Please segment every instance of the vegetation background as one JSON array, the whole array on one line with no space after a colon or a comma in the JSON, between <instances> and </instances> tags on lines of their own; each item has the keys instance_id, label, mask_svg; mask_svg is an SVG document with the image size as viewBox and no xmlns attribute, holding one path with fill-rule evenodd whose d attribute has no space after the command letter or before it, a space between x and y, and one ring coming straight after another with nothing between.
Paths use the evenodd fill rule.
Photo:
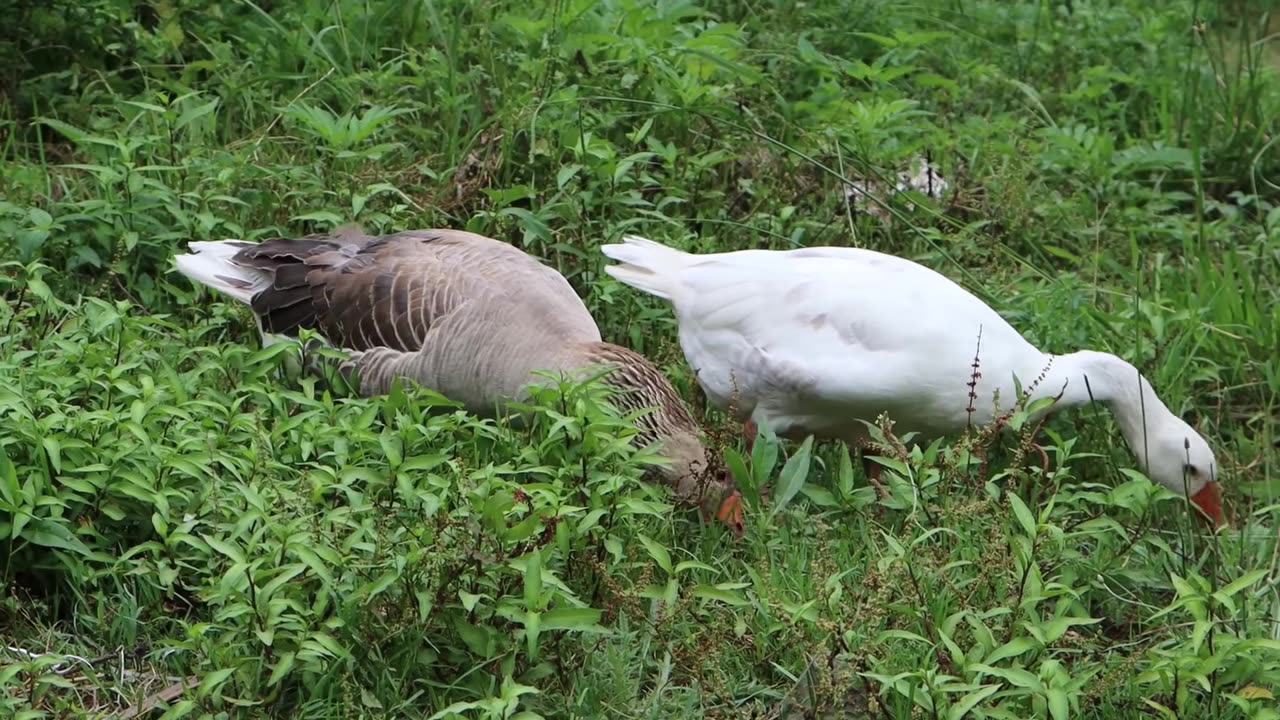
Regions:
<instances>
[{"instance_id":1,"label":"vegetation background","mask_svg":"<svg viewBox=\"0 0 1280 720\"><path fill-rule=\"evenodd\" d=\"M259 1L8 0L0 45L0 713L8 717L807 718L1280 718L1280 601L1276 523L1280 321L1280 59L1268 2L1164 0L686 0L331 0ZM1186 502L1142 479L1105 412L1087 408L1002 439L987 430L887 455L890 497L877 501L842 445L762 443L744 458L738 428L706 409L708 427L747 491L750 528L738 541L637 479L645 461L627 446L628 429L590 385L545 394L528 429L471 418L425 390L368 400L329 396L297 373L290 345L261 350L247 313L187 284L170 265L187 240L316 232L356 220L372 231L458 226L514 242L560 269L585 298L609 338L647 353L696 401L668 307L603 277L597 246L629 230L702 251L850 243L920 259L980 293L1045 350L1110 349L1142 367L1171 407L1211 438L1237 522L1215 538L1189 519ZM939 166L946 192L894 191L895 178L920 156Z\"/></svg>"}]
</instances>

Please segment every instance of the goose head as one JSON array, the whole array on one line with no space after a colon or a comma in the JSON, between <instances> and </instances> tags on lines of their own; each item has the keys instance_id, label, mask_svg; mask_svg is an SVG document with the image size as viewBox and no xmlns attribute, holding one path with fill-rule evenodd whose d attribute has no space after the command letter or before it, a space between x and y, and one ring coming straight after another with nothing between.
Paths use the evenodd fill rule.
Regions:
<instances>
[{"instance_id":1,"label":"goose head","mask_svg":"<svg viewBox=\"0 0 1280 720\"><path fill-rule=\"evenodd\" d=\"M741 494L731 476L722 463L713 461L713 456L694 431L670 433L662 442L661 455L668 461L658 470L666 484L673 487L678 500L699 506L705 517L712 517L728 526L736 535L741 536L745 529Z\"/></svg>"},{"instance_id":2,"label":"goose head","mask_svg":"<svg viewBox=\"0 0 1280 720\"><path fill-rule=\"evenodd\" d=\"M1221 503L1221 491L1217 476L1218 466L1215 455L1206 440L1187 423L1175 415L1169 414L1146 438L1144 447L1141 440L1134 441L1135 452L1149 477L1175 493L1184 494L1216 526L1226 525Z\"/></svg>"},{"instance_id":3,"label":"goose head","mask_svg":"<svg viewBox=\"0 0 1280 720\"><path fill-rule=\"evenodd\" d=\"M1203 514L1202 519L1210 521L1217 527L1227 524L1222 508L1217 461L1207 441L1192 426L1172 412L1158 396L1148 380L1130 363L1110 353L1094 351L1081 351L1056 358L1055 371L1068 378L1061 393L1066 405L1083 405L1096 399L1109 406L1124 437L1139 465L1151 480L1178 494L1184 494ZM1084 382L1070 382L1072 378L1081 376Z\"/></svg>"},{"instance_id":4,"label":"goose head","mask_svg":"<svg viewBox=\"0 0 1280 720\"><path fill-rule=\"evenodd\" d=\"M732 477L703 442L701 428L675 389L659 369L641 355L627 348L604 342L594 342L575 349L574 362L588 362L594 366L605 365L611 368L602 380L614 389L613 402L623 412L643 411L637 421L638 432L633 442L639 448L656 441L659 445L658 455L666 461L652 470L659 480L672 488L678 502L699 506L706 516L713 516L739 535L743 534L744 526L741 495Z\"/></svg>"}]
</instances>

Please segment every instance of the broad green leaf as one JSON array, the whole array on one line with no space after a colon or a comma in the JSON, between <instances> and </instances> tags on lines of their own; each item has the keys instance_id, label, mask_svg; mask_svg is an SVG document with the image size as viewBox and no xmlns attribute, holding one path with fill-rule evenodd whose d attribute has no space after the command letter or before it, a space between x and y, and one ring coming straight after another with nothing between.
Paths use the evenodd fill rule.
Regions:
<instances>
[{"instance_id":1,"label":"broad green leaf","mask_svg":"<svg viewBox=\"0 0 1280 720\"><path fill-rule=\"evenodd\" d=\"M360 687L361 702L364 707L380 710L384 708L381 702L366 688Z\"/></svg>"},{"instance_id":2,"label":"broad green leaf","mask_svg":"<svg viewBox=\"0 0 1280 720\"><path fill-rule=\"evenodd\" d=\"M833 493L828 488L805 482L800 490L814 505L824 508L834 508L840 506Z\"/></svg>"},{"instance_id":3,"label":"broad green leaf","mask_svg":"<svg viewBox=\"0 0 1280 720\"><path fill-rule=\"evenodd\" d=\"M22 496L21 489L18 481L16 468L11 461L3 447L0 447L0 495L10 507L17 508Z\"/></svg>"},{"instance_id":4,"label":"broad green leaf","mask_svg":"<svg viewBox=\"0 0 1280 720\"><path fill-rule=\"evenodd\" d=\"M197 689L197 698L204 699L212 692L216 690L223 682L235 672L235 668L222 668L203 674L201 677L200 685Z\"/></svg>"},{"instance_id":5,"label":"broad green leaf","mask_svg":"<svg viewBox=\"0 0 1280 720\"><path fill-rule=\"evenodd\" d=\"M556 176L556 185L558 189L564 189L565 185L579 173L583 167L581 164L570 164L561 167Z\"/></svg>"},{"instance_id":6,"label":"broad green leaf","mask_svg":"<svg viewBox=\"0 0 1280 720\"><path fill-rule=\"evenodd\" d=\"M715 586L702 584L695 587L693 593L695 597L722 602L732 606L741 606L748 605L751 603L739 593L724 589Z\"/></svg>"},{"instance_id":7,"label":"broad green leaf","mask_svg":"<svg viewBox=\"0 0 1280 720\"><path fill-rule=\"evenodd\" d=\"M61 445L57 438L53 436L47 436L42 439L42 444L46 452L50 463L55 473L61 474L62 470L61 459Z\"/></svg>"},{"instance_id":8,"label":"broad green leaf","mask_svg":"<svg viewBox=\"0 0 1280 720\"><path fill-rule=\"evenodd\" d=\"M459 590L458 595L464 609L468 612L472 612L478 603L484 596L480 594L473 594L463 590Z\"/></svg>"},{"instance_id":9,"label":"broad green leaf","mask_svg":"<svg viewBox=\"0 0 1280 720\"><path fill-rule=\"evenodd\" d=\"M717 572L714 568L697 560L686 560L676 564L674 570L675 574L679 574L689 569L698 569L710 572Z\"/></svg>"},{"instance_id":10,"label":"broad green leaf","mask_svg":"<svg viewBox=\"0 0 1280 720\"><path fill-rule=\"evenodd\" d=\"M536 660L538 656L538 641L540 633L540 627L541 617L539 612L533 610L529 610L524 613L523 621L525 633L527 656L530 660Z\"/></svg>"},{"instance_id":11,"label":"broad green leaf","mask_svg":"<svg viewBox=\"0 0 1280 720\"><path fill-rule=\"evenodd\" d=\"M727 468L731 476L740 486L752 480L745 462L740 454L734 448L726 448L724 452L724 457Z\"/></svg>"},{"instance_id":12,"label":"broad green leaf","mask_svg":"<svg viewBox=\"0 0 1280 720\"><path fill-rule=\"evenodd\" d=\"M38 122L52 128L75 143L80 143L85 141L91 137L89 133L71 124L55 119L42 117L37 119Z\"/></svg>"},{"instance_id":13,"label":"broad green leaf","mask_svg":"<svg viewBox=\"0 0 1280 720\"><path fill-rule=\"evenodd\" d=\"M195 120L208 114L214 110L221 99L216 97L208 102L189 109L182 114L174 123L174 130L180 130Z\"/></svg>"},{"instance_id":14,"label":"broad green leaf","mask_svg":"<svg viewBox=\"0 0 1280 720\"><path fill-rule=\"evenodd\" d=\"M1011 657L1015 657L1029 650L1039 647L1040 645L1036 640L1030 637L1022 636L1013 639L991 652L984 660L985 664L993 665L1003 660Z\"/></svg>"},{"instance_id":15,"label":"broad green leaf","mask_svg":"<svg viewBox=\"0 0 1280 720\"><path fill-rule=\"evenodd\" d=\"M1103 618L1075 617L1066 616L1047 620L1036 624L1043 636L1042 641L1047 645L1054 643L1073 625L1091 625L1101 622ZM1031 626L1030 621L1026 625Z\"/></svg>"},{"instance_id":16,"label":"broad green leaf","mask_svg":"<svg viewBox=\"0 0 1280 720\"><path fill-rule=\"evenodd\" d=\"M460 616L454 618L454 627L470 651L479 657L487 659L491 658L495 650L496 640L496 634L490 627L472 624Z\"/></svg>"},{"instance_id":17,"label":"broad green leaf","mask_svg":"<svg viewBox=\"0 0 1280 720\"><path fill-rule=\"evenodd\" d=\"M1001 689L1001 684L983 685L977 690L968 693L950 706L947 712L947 720L961 720L984 700Z\"/></svg>"},{"instance_id":18,"label":"broad green leaf","mask_svg":"<svg viewBox=\"0 0 1280 720\"><path fill-rule=\"evenodd\" d=\"M1046 693L1050 714L1053 720L1066 720L1069 716L1069 701L1066 692L1059 688L1049 688Z\"/></svg>"},{"instance_id":19,"label":"broad green leaf","mask_svg":"<svg viewBox=\"0 0 1280 720\"><path fill-rule=\"evenodd\" d=\"M332 586L336 583L332 574L331 574L327 565L321 560L319 556L308 547L299 543L292 543L289 547L289 551L296 555L300 561L308 567L320 577L327 586Z\"/></svg>"},{"instance_id":20,"label":"broad green leaf","mask_svg":"<svg viewBox=\"0 0 1280 720\"><path fill-rule=\"evenodd\" d=\"M1036 533L1036 523L1034 517L1027 506L1016 493L1008 492L1007 497L1017 519L1028 537L1035 537Z\"/></svg>"},{"instance_id":21,"label":"broad green leaf","mask_svg":"<svg viewBox=\"0 0 1280 720\"><path fill-rule=\"evenodd\" d=\"M587 630L606 631L598 623L602 615L602 611L592 608L556 608L542 613L541 626L543 630Z\"/></svg>"},{"instance_id":22,"label":"broad green leaf","mask_svg":"<svg viewBox=\"0 0 1280 720\"><path fill-rule=\"evenodd\" d=\"M432 454L430 455L417 455L409 457L402 462L397 469L401 472L427 472L448 461L450 456L443 454Z\"/></svg>"},{"instance_id":23,"label":"broad green leaf","mask_svg":"<svg viewBox=\"0 0 1280 720\"><path fill-rule=\"evenodd\" d=\"M390 588L401 576L401 572L394 567L383 572L372 581L364 584L359 587L359 593L367 598L371 598L384 592Z\"/></svg>"},{"instance_id":24,"label":"broad green leaf","mask_svg":"<svg viewBox=\"0 0 1280 720\"><path fill-rule=\"evenodd\" d=\"M402 451L402 441L398 434L387 428L381 433L379 439L382 450L389 466L393 469L398 469L403 460Z\"/></svg>"},{"instance_id":25,"label":"broad green leaf","mask_svg":"<svg viewBox=\"0 0 1280 720\"><path fill-rule=\"evenodd\" d=\"M643 534L637 534L637 537L644 546L653 559L657 562L659 566L669 574L673 572L669 551L662 545Z\"/></svg>"},{"instance_id":26,"label":"broad green leaf","mask_svg":"<svg viewBox=\"0 0 1280 720\"><path fill-rule=\"evenodd\" d=\"M72 551L87 556L91 554L90 549L63 524L54 520L43 518L37 518L32 520L23 533L22 537L32 543L38 545Z\"/></svg>"},{"instance_id":27,"label":"broad green leaf","mask_svg":"<svg viewBox=\"0 0 1280 720\"><path fill-rule=\"evenodd\" d=\"M1268 571L1265 569L1259 569L1248 572L1241 577L1222 587L1214 594L1220 598L1230 598L1238 593L1242 590L1257 582L1266 576Z\"/></svg>"},{"instance_id":28,"label":"broad green leaf","mask_svg":"<svg viewBox=\"0 0 1280 720\"><path fill-rule=\"evenodd\" d=\"M837 474L837 485L842 496L849 497L853 492L854 475L851 454L847 448L842 448L839 457L839 462Z\"/></svg>"},{"instance_id":29,"label":"broad green leaf","mask_svg":"<svg viewBox=\"0 0 1280 720\"><path fill-rule=\"evenodd\" d=\"M978 663L971 666L971 669L977 672L1002 678L1016 686L1039 692L1043 691L1043 683L1036 675L1026 670L1014 668L997 668L986 664Z\"/></svg>"},{"instance_id":30,"label":"broad green leaf","mask_svg":"<svg viewBox=\"0 0 1280 720\"><path fill-rule=\"evenodd\" d=\"M267 683L269 687L273 687L277 685L290 673L293 668L295 663L296 655L294 651L285 651L279 655Z\"/></svg>"},{"instance_id":31,"label":"broad green leaf","mask_svg":"<svg viewBox=\"0 0 1280 720\"><path fill-rule=\"evenodd\" d=\"M783 509L802 488L808 476L814 437L810 435L804 441L794 455L788 458L780 474L773 508L771 516Z\"/></svg>"},{"instance_id":32,"label":"broad green leaf","mask_svg":"<svg viewBox=\"0 0 1280 720\"><path fill-rule=\"evenodd\" d=\"M542 558L540 550L535 550L528 554L524 575L524 603L527 611L536 611L542 609L542 589L543 585L542 564Z\"/></svg>"}]
</instances>

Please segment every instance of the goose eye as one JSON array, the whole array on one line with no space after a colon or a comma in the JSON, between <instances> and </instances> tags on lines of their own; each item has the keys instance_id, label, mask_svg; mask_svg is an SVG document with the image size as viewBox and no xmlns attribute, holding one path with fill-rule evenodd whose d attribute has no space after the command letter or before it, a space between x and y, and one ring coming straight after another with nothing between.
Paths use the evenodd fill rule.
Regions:
<instances>
[{"instance_id":1,"label":"goose eye","mask_svg":"<svg viewBox=\"0 0 1280 720\"><path fill-rule=\"evenodd\" d=\"M1189 465L1184 465L1184 469L1190 477L1198 477L1199 472L1196 466L1187 464Z\"/></svg>"}]
</instances>

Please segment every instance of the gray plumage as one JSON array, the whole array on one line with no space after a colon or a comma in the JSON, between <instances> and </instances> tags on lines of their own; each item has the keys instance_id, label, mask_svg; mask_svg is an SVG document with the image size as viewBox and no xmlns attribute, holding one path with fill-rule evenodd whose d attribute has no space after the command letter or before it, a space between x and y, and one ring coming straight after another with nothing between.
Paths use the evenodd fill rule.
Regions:
<instances>
[{"instance_id":1,"label":"gray plumage","mask_svg":"<svg viewBox=\"0 0 1280 720\"><path fill-rule=\"evenodd\" d=\"M728 478L707 456L696 421L663 374L639 353L603 341L593 317L562 275L514 246L473 233L440 229L409 231L371 237L352 227L327 235L272 239L257 243L234 240L189 243L191 254L176 256L176 266L187 277L250 305L266 342L271 335L296 336L301 327L315 330L333 345L350 353L341 369L355 374L362 396L385 393L397 377L407 378L459 402L474 413L488 415L508 401L523 399L526 384L542 381L533 371L548 370L576 375L605 366L613 370L602 381L613 390L613 402L623 411L655 407L638 421L640 446L657 440L669 465L660 473L682 502L700 504L740 523L737 494Z\"/></svg>"}]
</instances>

